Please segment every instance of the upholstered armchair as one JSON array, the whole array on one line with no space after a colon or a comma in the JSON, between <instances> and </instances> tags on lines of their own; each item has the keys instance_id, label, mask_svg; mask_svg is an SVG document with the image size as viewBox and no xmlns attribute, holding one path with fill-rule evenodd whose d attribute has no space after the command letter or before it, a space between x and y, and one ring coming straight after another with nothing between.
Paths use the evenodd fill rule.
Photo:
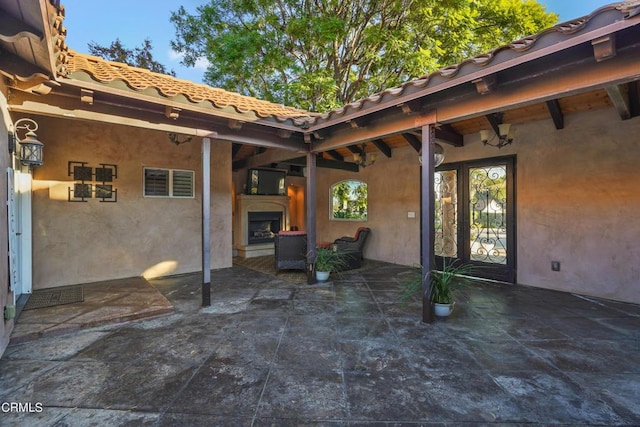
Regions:
<instances>
[{"instance_id":1,"label":"upholstered armchair","mask_svg":"<svg viewBox=\"0 0 640 427\"><path fill-rule=\"evenodd\" d=\"M363 257L363 252L364 246L369 235L371 231L369 227L359 227L353 237L349 236L344 236L339 238L334 241L334 244L338 251L347 252L358 252L361 260Z\"/></svg>"},{"instance_id":2,"label":"upholstered armchair","mask_svg":"<svg viewBox=\"0 0 640 427\"><path fill-rule=\"evenodd\" d=\"M307 248L307 236L305 231L281 231L274 236L275 264L276 275L281 269L302 270L306 270Z\"/></svg>"}]
</instances>

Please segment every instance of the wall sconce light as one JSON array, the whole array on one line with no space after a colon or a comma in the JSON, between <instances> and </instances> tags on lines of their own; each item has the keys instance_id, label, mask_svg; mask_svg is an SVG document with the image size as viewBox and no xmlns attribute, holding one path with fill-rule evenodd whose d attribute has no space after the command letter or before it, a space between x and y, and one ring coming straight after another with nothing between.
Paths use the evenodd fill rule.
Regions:
<instances>
[{"instance_id":1,"label":"wall sconce light","mask_svg":"<svg viewBox=\"0 0 640 427\"><path fill-rule=\"evenodd\" d=\"M19 151L19 158L22 164L30 167L37 166L41 166L43 163L43 148L44 144L38 140L35 132L38 128L38 124L34 120L26 118L21 118L13 124L13 133L9 133L9 150L13 153L17 148ZM21 140L17 134L18 131L27 131ZM20 145L16 147L16 141Z\"/></svg>"},{"instance_id":2,"label":"wall sconce light","mask_svg":"<svg viewBox=\"0 0 640 427\"><path fill-rule=\"evenodd\" d=\"M513 138L510 138L510 131L511 125L507 123L498 124L499 134L497 135L495 133L491 139L489 139L490 132L487 130L480 130L480 138L484 145L487 145L495 147L499 149L507 145L509 145L513 142ZM497 136L498 142L494 142Z\"/></svg>"},{"instance_id":3,"label":"wall sconce light","mask_svg":"<svg viewBox=\"0 0 640 427\"><path fill-rule=\"evenodd\" d=\"M365 150L365 144L362 144L361 153L353 153L353 157L354 161L358 166L365 167L369 166L374 164L377 158L376 153L370 153L368 156Z\"/></svg>"},{"instance_id":4,"label":"wall sconce light","mask_svg":"<svg viewBox=\"0 0 640 427\"><path fill-rule=\"evenodd\" d=\"M442 146L440 144L436 143L434 145L434 167L437 167L442 164L445 158L444 150ZM422 163L422 150L419 151L418 158L421 165Z\"/></svg>"}]
</instances>

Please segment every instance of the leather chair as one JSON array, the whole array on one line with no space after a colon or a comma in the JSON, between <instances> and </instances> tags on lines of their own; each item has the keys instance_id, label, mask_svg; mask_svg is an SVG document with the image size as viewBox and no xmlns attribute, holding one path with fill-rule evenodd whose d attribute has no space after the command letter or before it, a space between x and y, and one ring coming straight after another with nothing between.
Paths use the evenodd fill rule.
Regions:
<instances>
[{"instance_id":1,"label":"leather chair","mask_svg":"<svg viewBox=\"0 0 640 427\"><path fill-rule=\"evenodd\" d=\"M275 262L276 275L281 269L294 270L306 270L307 252L307 234L303 231L281 231L274 236Z\"/></svg>"},{"instance_id":2,"label":"leather chair","mask_svg":"<svg viewBox=\"0 0 640 427\"><path fill-rule=\"evenodd\" d=\"M344 236L339 238L334 241L334 244L338 251L345 252L357 252L361 261L363 258L363 252L364 246L369 235L371 231L369 227L359 227L353 237L348 236Z\"/></svg>"}]
</instances>

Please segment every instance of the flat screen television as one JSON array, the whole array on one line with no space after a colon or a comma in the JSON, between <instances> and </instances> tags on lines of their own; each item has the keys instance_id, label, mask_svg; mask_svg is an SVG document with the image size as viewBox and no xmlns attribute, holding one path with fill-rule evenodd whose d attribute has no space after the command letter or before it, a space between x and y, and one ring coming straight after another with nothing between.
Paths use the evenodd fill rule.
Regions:
<instances>
[{"instance_id":1,"label":"flat screen television","mask_svg":"<svg viewBox=\"0 0 640 427\"><path fill-rule=\"evenodd\" d=\"M285 180L286 172L281 170L252 168L248 170L247 187L246 192L250 195L286 195Z\"/></svg>"}]
</instances>

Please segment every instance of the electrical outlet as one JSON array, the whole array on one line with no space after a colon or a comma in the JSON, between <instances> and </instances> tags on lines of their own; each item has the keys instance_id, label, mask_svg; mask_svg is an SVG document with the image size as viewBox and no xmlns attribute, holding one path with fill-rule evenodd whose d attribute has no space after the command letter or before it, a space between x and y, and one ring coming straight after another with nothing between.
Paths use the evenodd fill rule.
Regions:
<instances>
[{"instance_id":1,"label":"electrical outlet","mask_svg":"<svg viewBox=\"0 0 640 427\"><path fill-rule=\"evenodd\" d=\"M560 263L559 261L551 261L551 270L556 272L560 271L561 268Z\"/></svg>"}]
</instances>

